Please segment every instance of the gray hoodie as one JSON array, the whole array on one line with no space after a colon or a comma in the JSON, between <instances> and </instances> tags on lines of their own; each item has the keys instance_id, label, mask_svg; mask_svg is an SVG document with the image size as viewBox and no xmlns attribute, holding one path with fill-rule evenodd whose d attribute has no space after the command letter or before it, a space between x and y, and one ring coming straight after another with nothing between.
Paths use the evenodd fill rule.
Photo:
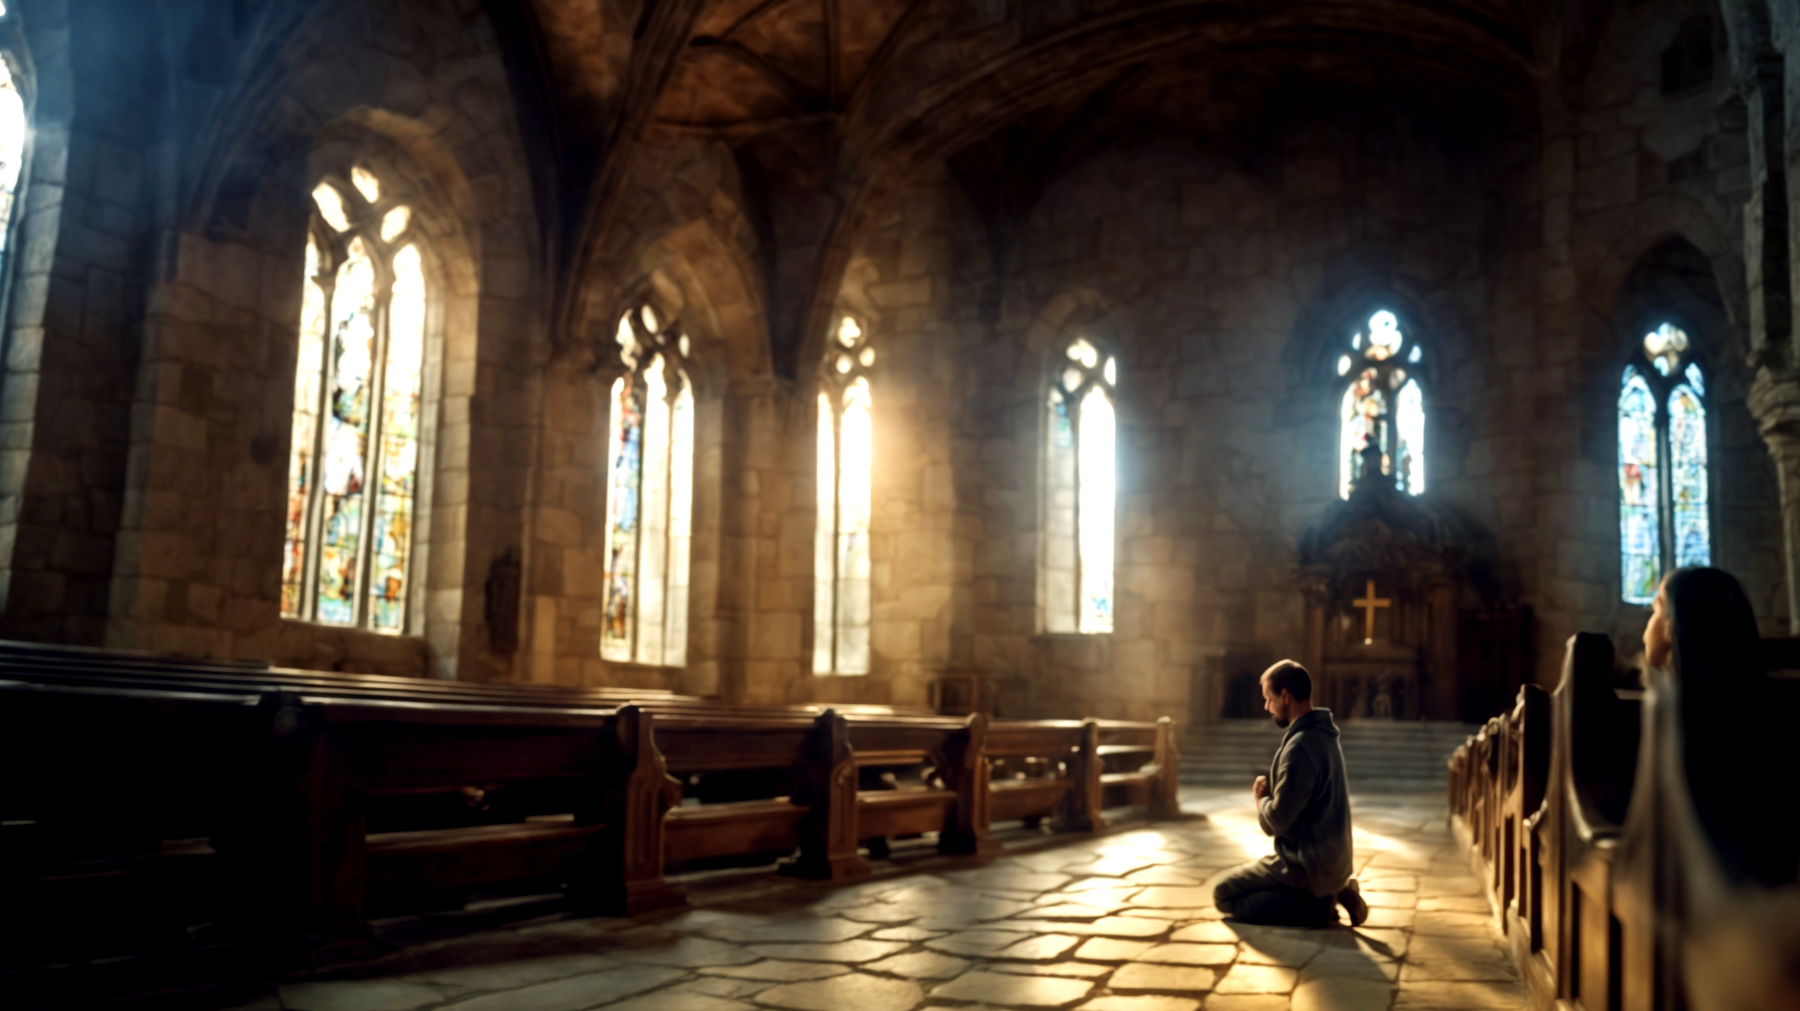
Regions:
<instances>
[{"instance_id":1,"label":"gray hoodie","mask_svg":"<svg viewBox=\"0 0 1800 1011\"><path fill-rule=\"evenodd\" d=\"M1328 709L1316 708L1291 722L1271 765L1271 793L1258 804L1259 822L1265 832L1275 837L1275 854L1262 860L1269 871L1285 883L1320 896L1334 895L1347 884L1353 870L1352 826L1344 761L1339 742L1339 732Z\"/></svg>"}]
</instances>

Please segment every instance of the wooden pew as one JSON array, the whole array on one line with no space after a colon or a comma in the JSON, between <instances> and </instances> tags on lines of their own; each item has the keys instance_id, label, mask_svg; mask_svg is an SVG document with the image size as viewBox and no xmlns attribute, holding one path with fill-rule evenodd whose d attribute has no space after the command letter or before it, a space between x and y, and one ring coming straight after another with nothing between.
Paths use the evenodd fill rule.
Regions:
<instances>
[{"instance_id":1,"label":"wooden pew","mask_svg":"<svg viewBox=\"0 0 1800 1011\"><path fill-rule=\"evenodd\" d=\"M242 939L278 941L295 964L315 964L367 949L369 915L432 906L467 890L519 883L565 884L579 908L624 914L680 903L682 892L664 879L665 867L696 858L780 849L798 851L787 872L836 881L868 872L857 844L884 851L887 838L936 832L941 852L988 857L998 852L990 822L1021 813L996 810L996 799L1009 796L1062 812L1065 827L1098 828L1105 789L1151 804L1174 789L1172 726L1095 721L991 724L985 717L920 716L887 707L857 707L848 714L818 707L735 706L663 694L626 706L604 692L536 686L486 686L21 647L0 643L0 700L7 747L4 852L36 854L36 860L10 861L6 888L43 908L59 907L71 838L93 839L98 881L126 882L130 896L173 893ZM779 791L710 804L682 803L682 784L667 773L779 769ZM995 752L1003 762L1030 759L1050 774L1020 789L992 788ZM474 820L415 801L485 793L508 799ZM53 945L19 946L21 958L51 957ZM93 910L122 903L81 903L82 923L94 922ZM180 903L161 901L138 906L168 912ZM158 926L182 933L179 915Z\"/></svg>"},{"instance_id":2,"label":"wooden pew","mask_svg":"<svg viewBox=\"0 0 1800 1011\"><path fill-rule=\"evenodd\" d=\"M987 773L983 752L986 718L905 717L862 714L848 718L831 710L810 718L803 713L766 714L747 719L735 713L654 710L660 713L657 742L668 766L682 779L722 772L787 771L761 780L761 794L713 803L683 804L670 810L666 824L669 862L797 849L797 857L783 867L784 873L831 881L865 876L870 870L857 851L860 841L937 831L942 852L991 856L997 849L987 835ZM931 765L942 784L876 791L859 790L859 769Z\"/></svg>"},{"instance_id":3,"label":"wooden pew","mask_svg":"<svg viewBox=\"0 0 1800 1011\"><path fill-rule=\"evenodd\" d=\"M1030 826L1052 817L1059 829L1093 832L1105 830L1097 721L1047 720L1039 721L997 721L988 729L986 754L994 766L991 783L990 821L1024 820Z\"/></svg>"},{"instance_id":4,"label":"wooden pew","mask_svg":"<svg viewBox=\"0 0 1800 1011\"><path fill-rule=\"evenodd\" d=\"M1104 831L1108 806L1142 805L1151 819L1179 817L1179 758L1172 719L1165 717L1154 724L1091 719L1082 721L997 721L989 728L987 754L998 767L992 783L992 821L1020 819L1032 825L1048 818L1061 830Z\"/></svg>"},{"instance_id":5,"label":"wooden pew","mask_svg":"<svg viewBox=\"0 0 1800 1011\"><path fill-rule=\"evenodd\" d=\"M1107 720L1098 721L1098 740L1095 752L1099 761L1101 784L1105 799L1121 801L1107 806L1143 806L1153 819L1178 816L1179 758L1172 719L1164 715L1155 724Z\"/></svg>"},{"instance_id":6,"label":"wooden pew","mask_svg":"<svg viewBox=\"0 0 1800 1011\"><path fill-rule=\"evenodd\" d=\"M149 950L177 951L218 942L217 934L200 925L219 920L219 910L241 909L242 893L232 884L246 864L233 845L233 829L244 822L241 756L255 743L261 724L254 694L222 695L143 688L129 691L14 683L0 689L0 968L11 969Z\"/></svg>"},{"instance_id":7,"label":"wooden pew","mask_svg":"<svg viewBox=\"0 0 1800 1011\"><path fill-rule=\"evenodd\" d=\"M1561 683L1551 698L1529 685L1494 727L1501 745L1496 766L1485 767L1477 738L1457 750L1448 767L1453 822L1484 882L1526 983L1531 1007L1572 1011L1800 1007L1800 979L1781 967L1800 964L1800 840L1768 819L1783 803L1769 791L1796 793L1783 772L1788 746L1777 731L1757 725L1757 714L1787 714L1800 702L1800 652L1791 641L1764 642L1765 663L1779 674L1726 685L1677 681L1665 671L1652 671L1645 691L1613 688L1613 653L1607 637L1582 634L1571 639ZM1481 833L1484 822L1493 828L1492 842Z\"/></svg>"}]
</instances>

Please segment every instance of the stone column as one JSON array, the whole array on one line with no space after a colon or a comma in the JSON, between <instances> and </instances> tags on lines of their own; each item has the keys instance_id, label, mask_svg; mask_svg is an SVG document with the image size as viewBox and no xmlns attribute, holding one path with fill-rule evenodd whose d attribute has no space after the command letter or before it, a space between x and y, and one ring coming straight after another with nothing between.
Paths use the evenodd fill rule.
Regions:
<instances>
[{"instance_id":1,"label":"stone column","mask_svg":"<svg viewBox=\"0 0 1800 1011\"><path fill-rule=\"evenodd\" d=\"M1789 630L1792 634L1800 635L1800 374L1790 370L1778 373L1763 369L1750 390L1749 405L1772 455L1778 475L1788 593Z\"/></svg>"},{"instance_id":2,"label":"stone column","mask_svg":"<svg viewBox=\"0 0 1800 1011\"><path fill-rule=\"evenodd\" d=\"M1748 401L1776 465L1782 512L1790 632L1800 635L1800 374L1795 368L1792 291L1797 263L1792 249L1794 208L1791 200L1788 171L1784 61L1770 53L1740 71L1740 86L1748 112L1752 194L1745 208L1745 260L1747 272L1750 363L1758 370Z\"/></svg>"},{"instance_id":3,"label":"stone column","mask_svg":"<svg viewBox=\"0 0 1800 1011\"><path fill-rule=\"evenodd\" d=\"M1747 129L1750 148L1751 195L1745 206L1745 259L1748 301L1749 342L1752 364L1761 368L1780 368L1794 363L1791 289L1790 208L1784 124L1785 102L1782 60L1770 59L1757 62L1741 81L1747 112Z\"/></svg>"}]
</instances>

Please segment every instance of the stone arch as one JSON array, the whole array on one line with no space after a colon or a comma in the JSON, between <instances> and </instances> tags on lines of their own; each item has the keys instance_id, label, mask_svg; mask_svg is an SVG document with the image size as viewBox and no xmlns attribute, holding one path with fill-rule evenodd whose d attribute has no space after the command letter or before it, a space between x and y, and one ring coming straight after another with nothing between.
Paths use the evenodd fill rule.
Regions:
<instances>
[{"instance_id":1,"label":"stone arch","mask_svg":"<svg viewBox=\"0 0 1800 1011\"><path fill-rule=\"evenodd\" d=\"M1735 338L1724 292L1715 274L1717 261L1680 234L1665 234L1637 255L1630 269L1614 287L1613 308L1608 321L1610 359L1624 358L1648 330L1668 318L1704 339L1705 347L1696 349L1696 356L1710 366L1743 358L1746 349Z\"/></svg>"},{"instance_id":2,"label":"stone arch","mask_svg":"<svg viewBox=\"0 0 1800 1011\"><path fill-rule=\"evenodd\" d=\"M453 559L461 550L464 528L435 522L438 488L454 489L472 469L472 440L459 435L456 419L469 418L475 392L466 383L446 382L451 362L472 362L478 357L482 269L478 258L479 229L471 224L467 184L458 167L427 138L408 132L392 133L393 117L353 115L323 127L306 161L305 193L329 176L344 181L357 166L370 169L382 183L384 200L411 209L411 228L425 266L427 286L425 360L416 501L414 574L408 600L408 635L423 637L431 631L429 596L443 581L434 577L433 559ZM299 366L288 355L276 354L273 383ZM315 637L334 634L320 629L309 629Z\"/></svg>"},{"instance_id":3,"label":"stone arch","mask_svg":"<svg viewBox=\"0 0 1800 1011\"><path fill-rule=\"evenodd\" d=\"M1026 352L1041 357L1059 351L1061 346L1079 336L1095 335L1116 351L1128 354L1132 349L1134 329L1122 318L1122 310L1091 287L1074 287L1060 292L1048 299L1026 328L1023 337Z\"/></svg>"},{"instance_id":4,"label":"stone arch","mask_svg":"<svg viewBox=\"0 0 1800 1011\"><path fill-rule=\"evenodd\" d=\"M1276 408L1304 435L1303 450L1319 475L1329 475L1330 499L1335 499L1340 465L1337 458L1341 426L1340 412L1348 380L1337 371L1340 357L1351 352L1351 338L1379 310L1393 311L1408 342L1424 348L1423 360L1411 369L1420 377L1426 416L1425 462L1429 489L1438 483L1429 476L1443 473L1445 419L1445 385L1450 371L1446 351L1454 346L1452 322L1445 310L1429 299L1419 287L1394 271L1357 269L1322 290L1298 314L1281 356L1289 391Z\"/></svg>"},{"instance_id":5,"label":"stone arch","mask_svg":"<svg viewBox=\"0 0 1800 1011\"><path fill-rule=\"evenodd\" d=\"M1441 354L1447 328L1441 314L1414 284L1387 272L1359 272L1309 304L1298 316L1283 354L1294 389L1308 389L1338 385L1337 360L1349 346L1349 337L1366 323L1373 313L1384 308L1397 314L1403 334L1427 349L1423 372L1430 377L1436 370L1436 360Z\"/></svg>"},{"instance_id":6,"label":"stone arch","mask_svg":"<svg viewBox=\"0 0 1800 1011\"><path fill-rule=\"evenodd\" d=\"M664 297L679 298L668 286L670 275L657 282L649 281L664 264L686 264L677 268L690 274L688 289L737 293L728 300L712 299L726 315L718 317L718 334L751 326L763 330L765 282L758 256L757 230L748 217L737 168L728 149L718 144L688 143L638 152L616 219L606 233L607 243L570 282L578 293L572 325L558 336L563 345L606 342L626 296L645 283L662 283ZM765 334L760 359L768 362L767 341Z\"/></svg>"},{"instance_id":7,"label":"stone arch","mask_svg":"<svg viewBox=\"0 0 1800 1011\"><path fill-rule=\"evenodd\" d=\"M275 11L226 93L194 141L193 174L183 179L177 239L161 262L142 366L147 374L205 391L206 408L195 419L133 413L131 473L147 473L152 459L171 451L172 423L203 424L206 413L238 419L208 435L202 465L210 477L200 499L234 535L217 543L169 512L133 508L132 498L164 494L151 485L129 489L114 577L114 643L211 655L247 656L310 667L485 680L509 675L512 659L494 648L506 635L489 636L482 592L490 563L519 548L530 466L528 413L543 351L542 269L523 146L514 126L506 75L479 0L433 0L403 5L395 17L373 17L355 0ZM312 185L324 170L360 158L378 162L409 188L428 263L442 284L427 321L442 337L436 458L429 468L431 507L417 535L430 559L420 636L392 637L280 620L278 598L279 553L281 501L286 475L302 255ZM138 600L190 585L231 606L148 618ZM137 546L145 540L188 544L178 573ZM269 576L230 575L228 556L269 559ZM163 402L152 385L137 395Z\"/></svg>"},{"instance_id":8,"label":"stone arch","mask_svg":"<svg viewBox=\"0 0 1800 1011\"><path fill-rule=\"evenodd\" d=\"M1726 227L1712 216L1696 201L1681 194L1667 193L1646 198L1633 205L1629 217L1618 219L1618 228L1610 236L1602 232L1577 250L1576 263L1593 263L1586 286L1587 300L1601 319L1607 318L1622 296L1628 276L1638 268L1645 257L1671 241L1683 243L1710 263L1714 283L1730 321L1738 324L1744 317L1743 301L1737 294L1743 279L1742 256Z\"/></svg>"},{"instance_id":9,"label":"stone arch","mask_svg":"<svg viewBox=\"0 0 1800 1011\"><path fill-rule=\"evenodd\" d=\"M1781 541L1775 471L1747 404L1754 371L1746 364L1748 351L1741 328L1733 323L1729 291L1719 277L1720 265L1737 262L1729 251L1707 250L1678 231L1648 232L1631 246L1637 254L1612 290L1611 304L1582 386L1594 426L1611 436L1597 441L1609 473L1616 464L1616 408L1620 371L1647 331L1666 320L1681 326L1695 343L1692 352L1705 376L1714 564L1734 572L1748 589L1764 620L1778 619L1773 606L1786 577L1777 555L1764 547ZM1615 634L1629 639L1642 629L1641 611L1615 602ZM1611 482L1605 506L1617 516L1616 488Z\"/></svg>"}]
</instances>

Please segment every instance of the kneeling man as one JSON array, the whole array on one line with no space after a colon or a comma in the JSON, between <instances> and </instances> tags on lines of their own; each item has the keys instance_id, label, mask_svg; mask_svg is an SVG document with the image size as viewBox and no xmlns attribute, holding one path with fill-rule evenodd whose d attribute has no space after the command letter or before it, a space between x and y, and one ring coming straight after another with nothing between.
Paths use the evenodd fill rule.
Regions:
<instances>
[{"instance_id":1,"label":"kneeling man","mask_svg":"<svg viewBox=\"0 0 1800 1011\"><path fill-rule=\"evenodd\" d=\"M1353 867L1352 830L1344 761L1331 711L1311 705L1311 678L1302 665L1284 659L1270 667L1260 678L1266 709L1286 732L1267 776L1257 776L1252 786L1261 828L1274 839L1274 853L1235 869L1215 887L1215 904L1228 918L1258 924L1323 927L1336 921L1335 905L1343 904L1353 926L1364 923L1369 911L1351 874Z\"/></svg>"}]
</instances>

